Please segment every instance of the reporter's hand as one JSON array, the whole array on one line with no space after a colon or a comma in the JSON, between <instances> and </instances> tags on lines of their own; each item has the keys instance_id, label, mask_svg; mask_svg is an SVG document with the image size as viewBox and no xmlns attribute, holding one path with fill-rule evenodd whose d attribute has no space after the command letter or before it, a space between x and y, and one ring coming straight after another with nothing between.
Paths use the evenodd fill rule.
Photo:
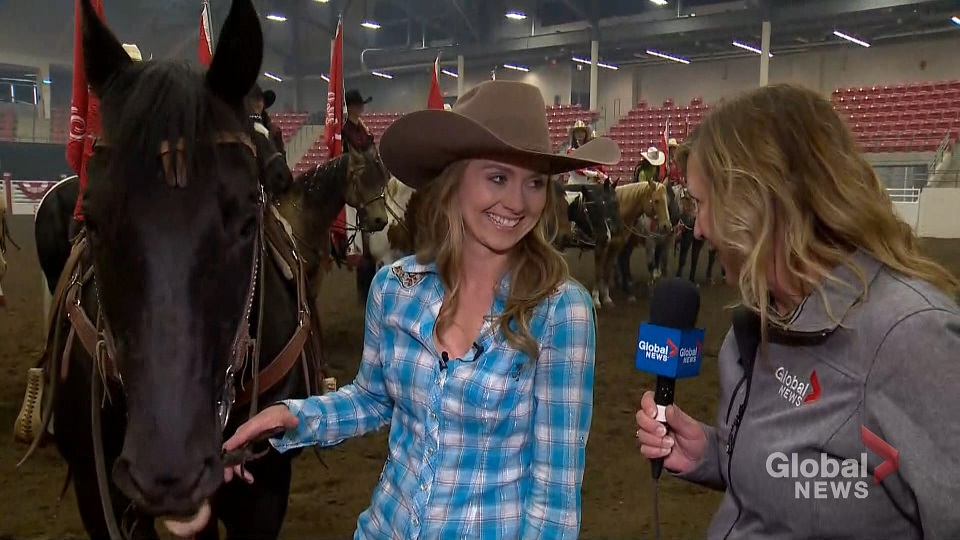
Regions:
<instances>
[{"instance_id":1,"label":"reporter's hand","mask_svg":"<svg viewBox=\"0 0 960 540\"><path fill-rule=\"evenodd\" d=\"M269 434L279 429L288 430L296 428L299 422L297 417L283 404L279 404L268 407L240 426L234 434L223 445L223 450L227 452L237 449L264 438ZM240 466L240 464L232 467L225 467L224 474L224 482L230 482L236 476L241 477L250 484L254 481L251 474Z\"/></svg>"},{"instance_id":2,"label":"reporter's hand","mask_svg":"<svg viewBox=\"0 0 960 540\"><path fill-rule=\"evenodd\" d=\"M668 436L665 427L656 419L657 409L652 391L648 391L643 394L641 408L636 415L636 421L638 426L637 437L641 453L649 459L664 458L664 468L677 473L684 473L692 469L702 458L707 446L706 434L701 424L674 405L669 405L664 413L671 432Z\"/></svg>"}]
</instances>

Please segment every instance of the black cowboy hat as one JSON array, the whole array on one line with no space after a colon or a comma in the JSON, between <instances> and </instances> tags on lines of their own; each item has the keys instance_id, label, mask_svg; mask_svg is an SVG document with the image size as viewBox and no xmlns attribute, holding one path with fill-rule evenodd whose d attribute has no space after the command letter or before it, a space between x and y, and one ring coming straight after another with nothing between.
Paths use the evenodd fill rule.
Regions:
<instances>
[{"instance_id":1,"label":"black cowboy hat","mask_svg":"<svg viewBox=\"0 0 960 540\"><path fill-rule=\"evenodd\" d=\"M262 87L256 82L250 93L251 97L256 98L258 97L264 100L264 109L267 109L275 103L276 99L276 93L271 90L263 91Z\"/></svg>"},{"instance_id":2,"label":"black cowboy hat","mask_svg":"<svg viewBox=\"0 0 960 540\"><path fill-rule=\"evenodd\" d=\"M346 105L355 105L366 104L372 101L372 96L364 99L358 89L351 89L346 92L344 97Z\"/></svg>"}]
</instances>

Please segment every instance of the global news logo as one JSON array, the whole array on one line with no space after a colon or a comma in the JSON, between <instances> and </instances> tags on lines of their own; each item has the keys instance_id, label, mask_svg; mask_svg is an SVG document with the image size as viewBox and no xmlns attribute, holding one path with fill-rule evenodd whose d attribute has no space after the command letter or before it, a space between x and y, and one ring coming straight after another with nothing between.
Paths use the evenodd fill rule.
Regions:
<instances>
[{"instance_id":1,"label":"global news logo","mask_svg":"<svg viewBox=\"0 0 960 540\"><path fill-rule=\"evenodd\" d=\"M772 478L787 478L794 479L794 495L796 499L846 499L852 496L861 500L868 496L868 452L861 452L859 459L851 458L841 460L824 453L819 453L819 459L808 458L800 460L796 453L773 452L766 460L766 471ZM873 483L878 484L899 468L899 452L885 441L865 427L861 425L861 440L865 447L885 460L873 470Z\"/></svg>"},{"instance_id":2,"label":"global news logo","mask_svg":"<svg viewBox=\"0 0 960 540\"><path fill-rule=\"evenodd\" d=\"M667 362L672 358L677 356L679 350L672 340L668 338L665 346L643 340L638 343L638 350L646 352L646 358L653 361Z\"/></svg>"},{"instance_id":3,"label":"global news logo","mask_svg":"<svg viewBox=\"0 0 960 540\"><path fill-rule=\"evenodd\" d=\"M637 340L636 363L637 369L644 372L676 379L698 375L702 357L704 334L703 329L681 329L665 327L642 323Z\"/></svg>"}]
</instances>

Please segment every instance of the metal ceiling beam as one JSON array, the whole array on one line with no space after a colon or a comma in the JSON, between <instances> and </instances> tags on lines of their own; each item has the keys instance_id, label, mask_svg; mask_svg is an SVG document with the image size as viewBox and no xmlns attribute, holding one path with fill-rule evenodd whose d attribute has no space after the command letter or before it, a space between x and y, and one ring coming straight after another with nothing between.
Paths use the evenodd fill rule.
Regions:
<instances>
[{"instance_id":1,"label":"metal ceiling beam","mask_svg":"<svg viewBox=\"0 0 960 540\"><path fill-rule=\"evenodd\" d=\"M447 36L452 38L453 34L450 28L436 23L430 18L423 16L417 12L411 7L409 2L401 0L385 0L390 4L403 9L407 15L407 17L427 26L427 27L437 31Z\"/></svg>"},{"instance_id":2,"label":"metal ceiling beam","mask_svg":"<svg viewBox=\"0 0 960 540\"><path fill-rule=\"evenodd\" d=\"M534 36L499 40L491 45L481 43L411 49L366 49L361 56L364 69L400 69L406 66L431 63L439 51L446 59L460 55L470 59L504 57L523 51L541 50L582 45L590 41L589 27L574 30L546 33ZM637 17L600 21L601 42L607 45L642 42L653 43L655 38L676 35L694 35L708 31L754 28L762 22L763 14L760 9L752 8L694 17L664 18L637 24ZM798 6L782 6L771 13L773 25L817 19L840 17L851 14L935 2L939 0L849 0L843 3L832 0L809 0Z\"/></svg>"},{"instance_id":3,"label":"metal ceiling beam","mask_svg":"<svg viewBox=\"0 0 960 540\"><path fill-rule=\"evenodd\" d=\"M463 8L460 4L458 0L450 0L450 1L457 11L471 33L475 41L480 41L479 35L466 13Z\"/></svg>"}]
</instances>

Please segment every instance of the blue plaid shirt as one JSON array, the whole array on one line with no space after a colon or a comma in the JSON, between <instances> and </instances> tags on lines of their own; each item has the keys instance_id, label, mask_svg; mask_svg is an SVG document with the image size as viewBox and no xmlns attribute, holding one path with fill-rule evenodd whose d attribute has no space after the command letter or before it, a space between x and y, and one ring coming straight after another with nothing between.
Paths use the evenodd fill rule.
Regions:
<instances>
[{"instance_id":1,"label":"blue plaid shirt","mask_svg":"<svg viewBox=\"0 0 960 540\"><path fill-rule=\"evenodd\" d=\"M476 346L461 359L451 359L444 370L433 340L434 325L442 303L443 288L434 264L419 265L411 255L383 268L375 276L367 302L362 360L356 380L331 394L284 402L299 419L298 428L271 442L280 452L308 445L332 445L390 424L389 454L372 497L371 506L360 515L354 539L576 539L580 527L581 491L586 449L592 414L595 349L595 313L589 292L570 279L536 309L530 328L541 349L537 360L509 346L491 319L484 323ZM493 306L495 313L503 312L509 277L502 282Z\"/></svg>"}]
</instances>

